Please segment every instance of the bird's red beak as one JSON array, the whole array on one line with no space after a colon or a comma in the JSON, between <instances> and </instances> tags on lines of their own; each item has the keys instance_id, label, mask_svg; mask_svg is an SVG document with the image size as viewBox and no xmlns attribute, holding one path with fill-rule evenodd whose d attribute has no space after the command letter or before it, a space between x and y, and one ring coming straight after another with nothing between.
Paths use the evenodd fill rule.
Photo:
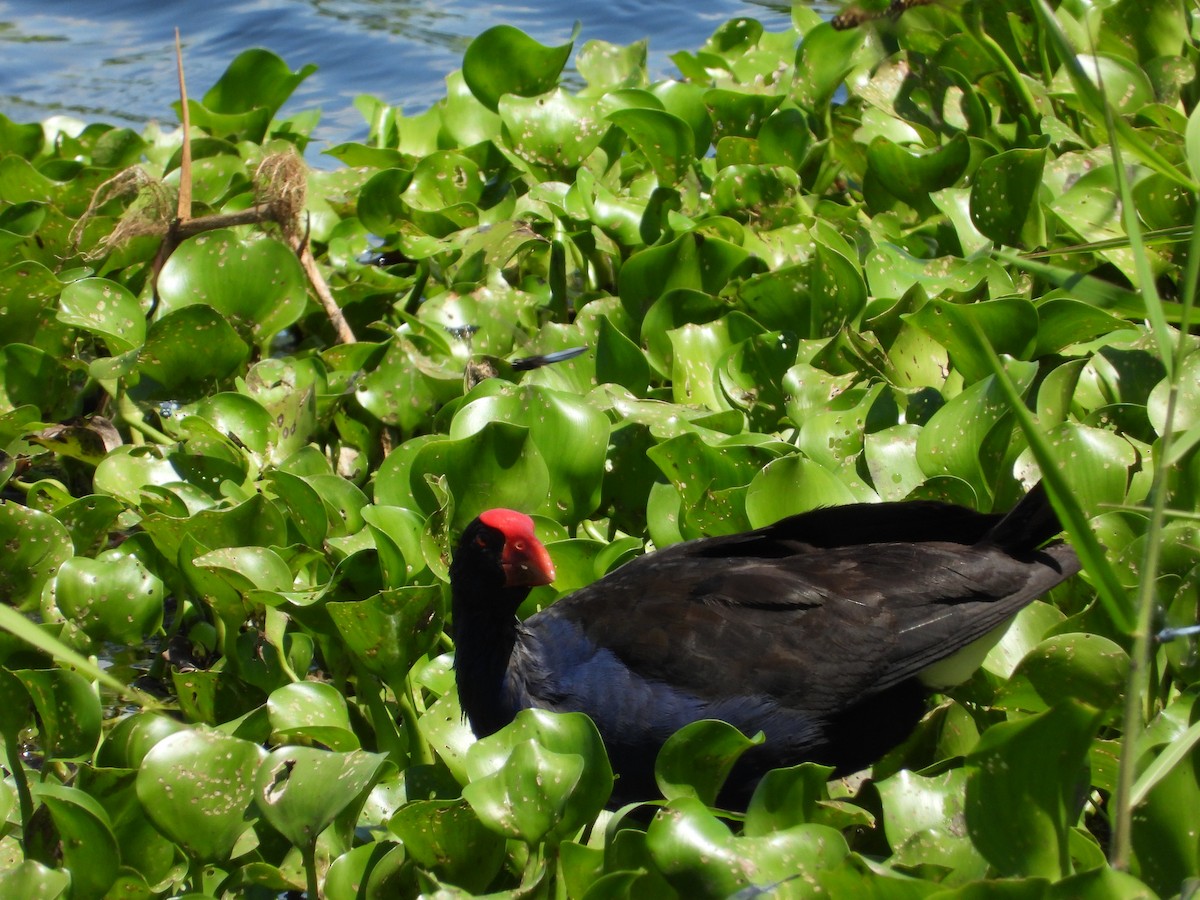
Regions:
<instances>
[{"instance_id":1,"label":"bird's red beak","mask_svg":"<svg viewBox=\"0 0 1200 900\"><path fill-rule=\"evenodd\" d=\"M556 575L554 565L546 548L537 538L530 535L511 536L507 539L501 556L501 564L506 577L506 586L511 587L523 586L532 587L549 584L553 581Z\"/></svg>"}]
</instances>

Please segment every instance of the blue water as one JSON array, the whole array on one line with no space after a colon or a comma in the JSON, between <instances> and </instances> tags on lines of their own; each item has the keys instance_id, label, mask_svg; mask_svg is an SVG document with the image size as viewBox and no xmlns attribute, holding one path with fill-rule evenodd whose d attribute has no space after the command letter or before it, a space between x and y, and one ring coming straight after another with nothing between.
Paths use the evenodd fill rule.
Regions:
<instances>
[{"instance_id":1,"label":"blue water","mask_svg":"<svg viewBox=\"0 0 1200 900\"><path fill-rule=\"evenodd\" d=\"M566 42L577 19L583 24L579 40L600 39L622 44L649 38L651 71L656 77L677 74L667 55L682 49L695 50L724 20L745 14L758 19L770 30L783 30L790 20L790 0L579 0L569 3L461 0L161 0L0 0L0 112L19 122L39 121L55 114L140 128L152 120L175 125L171 103L178 97L173 45L175 27L181 30L189 93L199 98L241 50L263 46L282 56L294 70L313 62L320 67L294 94L284 113L320 107L323 117L314 136L319 147L364 138L366 129L352 103L355 96L367 93L414 114L444 96L444 76L460 66L463 52L473 36L496 23L514 24L547 45ZM813 5L830 9L830 0L817 0Z\"/></svg>"}]
</instances>

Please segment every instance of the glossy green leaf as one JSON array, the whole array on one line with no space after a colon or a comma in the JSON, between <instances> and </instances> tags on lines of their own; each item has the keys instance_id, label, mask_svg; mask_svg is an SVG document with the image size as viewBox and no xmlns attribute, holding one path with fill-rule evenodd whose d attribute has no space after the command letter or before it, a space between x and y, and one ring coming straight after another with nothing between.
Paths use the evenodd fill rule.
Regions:
<instances>
[{"instance_id":1,"label":"glossy green leaf","mask_svg":"<svg viewBox=\"0 0 1200 900\"><path fill-rule=\"evenodd\" d=\"M318 837L343 810L360 798L380 776L386 759L384 755L355 751L340 753L315 748L286 746L274 750L263 759L254 777L254 797L257 807L269 823L295 845L302 847L315 845Z\"/></svg>"},{"instance_id":2,"label":"glossy green leaf","mask_svg":"<svg viewBox=\"0 0 1200 900\"><path fill-rule=\"evenodd\" d=\"M929 195L954 185L965 173L970 157L970 146L964 134L958 134L941 146L922 152L915 153L883 137L876 137L868 147L867 158L870 173L892 194L914 207L926 202Z\"/></svg>"},{"instance_id":3,"label":"glossy green leaf","mask_svg":"<svg viewBox=\"0 0 1200 900\"><path fill-rule=\"evenodd\" d=\"M228 376L248 358L250 349L224 317L208 305L192 304L170 312L151 324L138 364L140 370L171 390L198 383L210 382Z\"/></svg>"},{"instance_id":4,"label":"glossy green leaf","mask_svg":"<svg viewBox=\"0 0 1200 900\"><path fill-rule=\"evenodd\" d=\"M0 564L4 575L0 579L0 599L8 605L22 607L39 599L43 587L54 575L58 568L73 555L71 538L64 526L52 516L11 502L0 504L0 537L6 549Z\"/></svg>"},{"instance_id":5,"label":"glossy green leaf","mask_svg":"<svg viewBox=\"0 0 1200 900\"><path fill-rule=\"evenodd\" d=\"M733 726L716 720L701 720L690 724L669 737L662 747L655 764L655 780L667 801L682 797L694 797L709 806L714 804L721 787L740 756L759 741L744 735Z\"/></svg>"},{"instance_id":6,"label":"glossy green leaf","mask_svg":"<svg viewBox=\"0 0 1200 900\"><path fill-rule=\"evenodd\" d=\"M746 513L752 527L763 527L787 516L826 506L842 505L855 501L856 497L833 473L799 454L770 461L751 481L746 497Z\"/></svg>"},{"instance_id":7,"label":"glossy green leaf","mask_svg":"<svg viewBox=\"0 0 1200 900\"><path fill-rule=\"evenodd\" d=\"M63 669L30 670L26 669L13 672L25 688L33 702L39 722L42 749L48 758L69 761L90 758L100 739L101 713L99 699L90 683L78 673Z\"/></svg>"},{"instance_id":8,"label":"glossy green leaf","mask_svg":"<svg viewBox=\"0 0 1200 900\"><path fill-rule=\"evenodd\" d=\"M150 749L160 741L179 731L186 730L187 726L175 719L158 712L143 711L122 718L107 735L99 750L97 761L99 765L112 768L137 769Z\"/></svg>"},{"instance_id":9,"label":"glossy green leaf","mask_svg":"<svg viewBox=\"0 0 1200 900\"><path fill-rule=\"evenodd\" d=\"M996 352L1022 359L1028 357L1034 348L1038 333L1038 314L1032 304L1015 298L972 303L968 305L932 300L915 313L905 316L905 320L925 330L948 350L952 362L969 383L987 376L992 371L980 354L973 330L972 321L986 332Z\"/></svg>"},{"instance_id":10,"label":"glossy green leaf","mask_svg":"<svg viewBox=\"0 0 1200 900\"><path fill-rule=\"evenodd\" d=\"M192 729L172 734L154 745L145 756L137 776L137 795L146 813L160 831L196 859L213 862L225 861L247 825L244 816L255 795L255 775L267 753L253 743L207 729Z\"/></svg>"},{"instance_id":11,"label":"glossy green leaf","mask_svg":"<svg viewBox=\"0 0 1200 900\"><path fill-rule=\"evenodd\" d=\"M696 156L694 132L687 122L667 111L648 108L627 108L610 113L607 118L628 135L633 142L647 157L662 185L675 185L690 170Z\"/></svg>"},{"instance_id":12,"label":"glossy green leaf","mask_svg":"<svg viewBox=\"0 0 1200 900\"><path fill-rule=\"evenodd\" d=\"M53 900L68 896L72 882L70 873L61 869L50 868L37 861L26 859L0 873L0 889L6 896L21 897L36 897L40 900Z\"/></svg>"},{"instance_id":13,"label":"glossy green leaf","mask_svg":"<svg viewBox=\"0 0 1200 900\"><path fill-rule=\"evenodd\" d=\"M839 830L853 826L870 826L874 819L868 811L850 801L830 798L830 789L832 768L811 763L804 763L797 766L772 770L765 774L753 794L746 812L744 832L747 837L763 837L799 824L825 825Z\"/></svg>"},{"instance_id":14,"label":"glossy green leaf","mask_svg":"<svg viewBox=\"0 0 1200 900\"><path fill-rule=\"evenodd\" d=\"M123 285L104 279L92 278L74 282L66 286L60 298L57 316L59 321L91 332L104 339L110 351L114 355L140 347L144 343L146 332L145 316L136 298Z\"/></svg>"},{"instance_id":15,"label":"glossy green leaf","mask_svg":"<svg viewBox=\"0 0 1200 900\"><path fill-rule=\"evenodd\" d=\"M99 803L86 793L53 783L38 785L37 798L49 812L59 839L63 866L71 875L71 897L104 897L117 878L120 856L109 818Z\"/></svg>"},{"instance_id":16,"label":"glossy green leaf","mask_svg":"<svg viewBox=\"0 0 1200 900\"><path fill-rule=\"evenodd\" d=\"M573 42L556 47L546 47L516 28L506 25L499 25L488 29L477 36L467 48L463 61L463 78L474 95L488 109L496 111L502 97L509 95L532 97L546 92L555 86L573 47Z\"/></svg>"},{"instance_id":17,"label":"glossy green leaf","mask_svg":"<svg viewBox=\"0 0 1200 900\"><path fill-rule=\"evenodd\" d=\"M1040 224L1041 211L1036 202L1045 161L1045 151L1015 149L989 157L981 162L975 173L970 202L971 221L979 231L998 244L1013 246L1021 246L1036 243L1036 234Z\"/></svg>"},{"instance_id":18,"label":"glossy green leaf","mask_svg":"<svg viewBox=\"0 0 1200 900\"><path fill-rule=\"evenodd\" d=\"M594 819L608 798L613 786L612 773L600 736L589 718L580 713L558 714L533 709L520 711L512 724L471 746L466 761L470 781L462 794L483 823L499 833L531 843L560 840Z\"/></svg>"},{"instance_id":19,"label":"glossy green leaf","mask_svg":"<svg viewBox=\"0 0 1200 900\"><path fill-rule=\"evenodd\" d=\"M273 691L267 699L267 711L273 736L282 743L317 742L336 751L348 751L358 749L359 744L352 727L345 697L333 685L305 681L286 685Z\"/></svg>"},{"instance_id":20,"label":"glossy green leaf","mask_svg":"<svg viewBox=\"0 0 1200 900\"><path fill-rule=\"evenodd\" d=\"M494 879L504 860L504 838L484 826L469 805L464 800L420 800L403 805L388 822L388 828L402 840L409 855L424 868L435 873L439 878L472 893L482 893Z\"/></svg>"},{"instance_id":21,"label":"glossy green leaf","mask_svg":"<svg viewBox=\"0 0 1200 900\"><path fill-rule=\"evenodd\" d=\"M1099 635L1082 633L1052 635L1030 651L1017 666L1011 677L1006 693L1020 698L1023 686L1028 684L1049 707L1071 698L1101 710L1111 709L1121 701L1129 673L1129 656L1117 644Z\"/></svg>"},{"instance_id":22,"label":"glossy green leaf","mask_svg":"<svg viewBox=\"0 0 1200 900\"><path fill-rule=\"evenodd\" d=\"M954 769L939 775L928 777L904 770L879 784L888 841L893 849L892 863L912 868L927 865L943 866L952 872L953 881L960 882L981 878L987 873L987 862L973 845L967 833L964 804L967 777L965 769Z\"/></svg>"},{"instance_id":23,"label":"glossy green leaf","mask_svg":"<svg viewBox=\"0 0 1200 900\"><path fill-rule=\"evenodd\" d=\"M207 232L184 242L171 256L159 276L158 287L162 299L164 315L194 304L206 304L222 314L236 328L262 344L300 317L306 302L305 277L298 260L290 248L276 239L266 238L245 240L229 229Z\"/></svg>"},{"instance_id":24,"label":"glossy green leaf","mask_svg":"<svg viewBox=\"0 0 1200 900\"><path fill-rule=\"evenodd\" d=\"M814 879L817 873L837 865L848 852L844 839L834 829L819 825L800 825L760 837L737 837L695 798L680 798L658 813L648 829L646 842L655 863L671 885L683 896L702 898L728 898L742 891L760 892L798 876L803 880Z\"/></svg>"},{"instance_id":25,"label":"glossy green leaf","mask_svg":"<svg viewBox=\"0 0 1200 900\"><path fill-rule=\"evenodd\" d=\"M277 55L261 49L243 51L228 67L217 82L203 96L203 103L209 109L222 114L235 114L263 107L271 117L276 113L300 83L317 69L311 64L294 73Z\"/></svg>"},{"instance_id":26,"label":"glossy green leaf","mask_svg":"<svg viewBox=\"0 0 1200 900\"><path fill-rule=\"evenodd\" d=\"M340 636L362 666L396 686L403 684L405 676L415 660L432 647L441 630L442 600L440 589L428 586L413 586L386 591L359 601L329 603L327 608Z\"/></svg>"},{"instance_id":27,"label":"glossy green leaf","mask_svg":"<svg viewBox=\"0 0 1200 900\"><path fill-rule=\"evenodd\" d=\"M54 579L52 590L53 601L61 612L92 639L137 644L162 625L164 589L163 582L134 557L109 552L94 560L78 557L66 560L60 567Z\"/></svg>"},{"instance_id":28,"label":"glossy green leaf","mask_svg":"<svg viewBox=\"0 0 1200 900\"><path fill-rule=\"evenodd\" d=\"M1007 398L992 375L972 385L936 412L919 434L917 447L918 461L927 475L952 475L965 481L972 486L978 498L990 497L993 477L1003 446L985 446L986 441L1004 437L1004 432L995 430L1006 426ZM1012 362L1008 367L1009 375L1017 382L1018 390L1027 389L1036 371L1036 364Z\"/></svg>"},{"instance_id":29,"label":"glossy green leaf","mask_svg":"<svg viewBox=\"0 0 1200 900\"><path fill-rule=\"evenodd\" d=\"M799 100L807 109L816 110L828 103L841 83L853 69L853 55L863 41L863 35L860 29L837 31L827 23L823 23L806 32L797 52L796 61L796 77L799 90Z\"/></svg>"},{"instance_id":30,"label":"glossy green leaf","mask_svg":"<svg viewBox=\"0 0 1200 900\"><path fill-rule=\"evenodd\" d=\"M985 732L975 753L969 759L965 805L966 825L973 844L1002 875L1036 875L1056 879L1070 873L1068 845L1070 828L1079 814L1074 809L1077 783L1085 777L1086 751L1099 724L1099 713L1074 701L1066 701L1044 712L1019 721L997 724Z\"/></svg>"},{"instance_id":31,"label":"glossy green leaf","mask_svg":"<svg viewBox=\"0 0 1200 900\"><path fill-rule=\"evenodd\" d=\"M513 151L528 163L552 170L566 170L578 166L602 140L609 126L596 103L590 99L571 95L560 88L549 93L530 97L507 95L499 100L499 114L511 138Z\"/></svg>"}]
</instances>

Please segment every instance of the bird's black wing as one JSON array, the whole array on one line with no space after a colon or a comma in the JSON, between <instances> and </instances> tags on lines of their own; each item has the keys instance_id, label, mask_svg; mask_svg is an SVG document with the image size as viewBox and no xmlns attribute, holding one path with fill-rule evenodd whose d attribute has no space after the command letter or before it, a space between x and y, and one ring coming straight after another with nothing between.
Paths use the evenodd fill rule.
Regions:
<instances>
[{"instance_id":1,"label":"bird's black wing","mask_svg":"<svg viewBox=\"0 0 1200 900\"><path fill-rule=\"evenodd\" d=\"M735 555L718 555L710 546L656 554L639 559L554 605L527 623L529 629L554 628L557 621L574 624L594 647L606 651L640 677L703 698L717 699L735 695L768 697L786 707L818 713L833 710L894 685L986 634L1073 571L1071 554L1036 553L1019 560L997 547L944 542L855 544L851 546L817 548L790 542L784 555L776 541L763 556L753 554L743 538Z\"/></svg>"}]
</instances>

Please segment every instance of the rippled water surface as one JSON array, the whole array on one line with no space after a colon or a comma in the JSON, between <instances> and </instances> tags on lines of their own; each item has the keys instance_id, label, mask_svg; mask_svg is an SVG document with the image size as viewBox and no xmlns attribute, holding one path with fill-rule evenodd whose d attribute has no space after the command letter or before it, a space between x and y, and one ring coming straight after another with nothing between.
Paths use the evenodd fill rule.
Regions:
<instances>
[{"instance_id":1,"label":"rippled water surface","mask_svg":"<svg viewBox=\"0 0 1200 900\"><path fill-rule=\"evenodd\" d=\"M138 127L152 120L175 123L171 103L177 96L172 34L178 26L183 37L189 92L202 95L239 51L260 45L278 53L294 69L313 62L320 67L296 92L287 109L321 108L324 114L315 135L320 145L362 138L366 129L352 103L356 94L371 94L410 112L420 111L444 94L443 76L460 65L462 54L473 35L499 22L516 25L547 45L567 40L576 19L583 23L579 40L600 39L622 44L649 38L653 73L662 77L676 72L667 55L681 49L696 49L719 24L737 15L753 15L771 30L782 30L790 19L788 0L606 0L544 3L508 1L486 3L457 0L104 0L0 0L0 112L17 121L35 121L57 114Z\"/></svg>"}]
</instances>

